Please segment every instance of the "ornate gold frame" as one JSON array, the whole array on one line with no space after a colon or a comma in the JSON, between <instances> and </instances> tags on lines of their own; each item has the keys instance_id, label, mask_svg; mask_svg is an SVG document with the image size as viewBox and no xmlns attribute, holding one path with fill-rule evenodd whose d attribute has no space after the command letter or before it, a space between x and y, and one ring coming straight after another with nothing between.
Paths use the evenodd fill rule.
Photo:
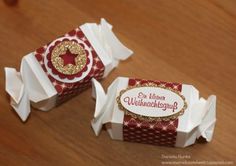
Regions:
<instances>
[{"instance_id":1,"label":"ornate gold frame","mask_svg":"<svg viewBox=\"0 0 236 166\"><path fill-rule=\"evenodd\" d=\"M119 109L125 112L125 114L130 115L134 118L137 119L148 121L168 121L176 119L180 116L184 114L184 112L187 108L187 103L184 96L178 91L173 89L169 87L165 87L164 85L158 85L154 83L146 83L146 84L131 86L127 87L127 88L120 91L119 95L116 99ZM160 117L151 117L139 115L131 112L124 107L123 106L121 103L120 99L122 95L122 94L131 89L137 88L141 88L142 87L156 87L172 91L173 92L182 98L184 102L184 105L182 109L178 112L177 113L170 116Z\"/></svg>"},{"instance_id":2,"label":"ornate gold frame","mask_svg":"<svg viewBox=\"0 0 236 166\"><path fill-rule=\"evenodd\" d=\"M84 48L77 43L73 41L63 41L57 45L52 51L52 53L51 60L53 65L56 69L58 71L66 75L71 75L75 74L79 72L83 69L86 64L87 60L86 54ZM75 59L76 65L70 64L64 65L64 63L60 55L65 54L68 49L72 54L77 54L77 56Z\"/></svg>"}]
</instances>

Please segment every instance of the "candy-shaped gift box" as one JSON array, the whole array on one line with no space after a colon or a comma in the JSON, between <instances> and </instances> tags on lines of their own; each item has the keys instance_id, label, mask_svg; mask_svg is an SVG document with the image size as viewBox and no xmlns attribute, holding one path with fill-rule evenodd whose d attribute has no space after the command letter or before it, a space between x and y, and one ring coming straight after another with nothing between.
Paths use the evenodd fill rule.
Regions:
<instances>
[{"instance_id":1,"label":"candy-shaped gift box","mask_svg":"<svg viewBox=\"0 0 236 166\"><path fill-rule=\"evenodd\" d=\"M207 100L199 97L199 91L194 86L185 84L175 83L153 80L136 79L121 77L117 77L109 87L106 94L100 84L100 83L93 79L93 95L96 99L96 105L92 127L96 135L98 135L104 124L107 131L112 139L119 140L157 145L176 147L185 147L194 144L198 138L202 138L208 142L212 140L216 119L216 97L213 95L209 96Z\"/></svg>"},{"instance_id":2,"label":"candy-shaped gift box","mask_svg":"<svg viewBox=\"0 0 236 166\"><path fill-rule=\"evenodd\" d=\"M29 115L30 111L30 105L42 111L47 111L76 95L91 85L91 79L94 78L98 79L98 80L107 76L111 70L117 66L120 60L124 60L132 54L132 51L123 45L118 39L112 31L112 26L103 19L101 19L101 24L91 23L86 23L47 44L24 56L21 62L20 72L18 72L13 68L5 68L6 78L6 90L11 97L11 104L12 106L23 121L25 121Z\"/></svg>"}]
</instances>

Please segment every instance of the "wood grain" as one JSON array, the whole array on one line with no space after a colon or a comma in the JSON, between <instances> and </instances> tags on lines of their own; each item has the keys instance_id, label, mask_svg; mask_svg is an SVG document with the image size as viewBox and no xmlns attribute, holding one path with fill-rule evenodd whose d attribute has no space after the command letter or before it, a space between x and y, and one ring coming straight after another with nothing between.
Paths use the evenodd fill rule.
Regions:
<instances>
[{"instance_id":1,"label":"wood grain","mask_svg":"<svg viewBox=\"0 0 236 166\"><path fill-rule=\"evenodd\" d=\"M187 161L230 161L235 163L236 147L235 143L236 129L236 108L235 104L236 100L236 50L236 0L147 0L143 1L131 0L122 1L106 0L88 0L84 1L68 0L49 1L45 0L32 1L28 0L20 0L16 6L6 6L1 0L0 5L0 64L1 68L0 87L1 96L0 101L0 165L139 165L160 165L162 161L168 161L162 156L186 155L191 157ZM106 18L114 27L114 31L123 42L135 52L133 57L119 65L102 83L106 88L117 76L128 76L186 83L192 84L199 89L203 97L213 94L217 94L217 122L213 142L206 144L198 144L184 149L180 148L170 148L116 141L111 140L105 131L96 138L90 126L90 121L93 116L95 102L91 98L91 89L86 90L80 95L49 112L42 112L33 110L27 123L22 123L9 105L9 99L4 91L5 81L3 67L7 66L19 68L21 58L28 53L61 35L77 26L87 22L98 22L101 17ZM179 158L170 161L185 161Z\"/></svg>"}]
</instances>

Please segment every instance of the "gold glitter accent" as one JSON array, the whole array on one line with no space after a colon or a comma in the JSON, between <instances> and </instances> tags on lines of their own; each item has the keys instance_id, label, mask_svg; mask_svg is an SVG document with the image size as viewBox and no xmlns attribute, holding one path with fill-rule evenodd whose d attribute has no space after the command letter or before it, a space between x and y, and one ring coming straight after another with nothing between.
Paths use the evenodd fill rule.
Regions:
<instances>
[{"instance_id":1,"label":"gold glitter accent","mask_svg":"<svg viewBox=\"0 0 236 166\"><path fill-rule=\"evenodd\" d=\"M77 43L73 41L64 41L60 43L52 50L52 54L51 59L53 65L56 69L58 71L66 75L71 75L75 74L79 72L83 69L87 62L86 52L85 52L84 48ZM75 65L71 64L64 65L64 60L59 56L65 54L68 49L72 54L77 54L77 56L75 58Z\"/></svg>"},{"instance_id":2,"label":"gold glitter accent","mask_svg":"<svg viewBox=\"0 0 236 166\"><path fill-rule=\"evenodd\" d=\"M187 108L187 103L184 96L178 91L173 89L169 87L165 87L164 85L158 85L154 83L146 83L141 85L139 84L134 86L130 86L127 88L123 90L121 90L119 95L116 99L116 100L118 104L119 109L125 112L125 114L130 115L133 117L131 118L143 120L150 122L153 121L168 121L177 119L180 116L184 114L184 112ZM121 100L120 99L121 97L125 92L134 88L138 88L141 87L156 87L164 89L171 91L179 96L180 96L184 103L184 105L182 109L178 112L172 115L163 117L154 117L139 115L131 112L127 109L121 104Z\"/></svg>"}]
</instances>

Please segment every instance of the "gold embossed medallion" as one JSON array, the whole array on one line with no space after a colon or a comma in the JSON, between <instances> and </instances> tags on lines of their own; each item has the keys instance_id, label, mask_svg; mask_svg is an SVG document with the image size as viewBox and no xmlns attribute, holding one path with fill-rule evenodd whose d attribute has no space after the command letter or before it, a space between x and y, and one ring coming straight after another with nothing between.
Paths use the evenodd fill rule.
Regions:
<instances>
[{"instance_id":1,"label":"gold embossed medallion","mask_svg":"<svg viewBox=\"0 0 236 166\"><path fill-rule=\"evenodd\" d=\"M85 51L83 47L77 43L73 41L62 41L62 42L55 46L51 54L51 60L53 65L57 71L66 75L71 75L79 73L85 66L87 62L86 52Z\"/></svg>"}]
</instances>

